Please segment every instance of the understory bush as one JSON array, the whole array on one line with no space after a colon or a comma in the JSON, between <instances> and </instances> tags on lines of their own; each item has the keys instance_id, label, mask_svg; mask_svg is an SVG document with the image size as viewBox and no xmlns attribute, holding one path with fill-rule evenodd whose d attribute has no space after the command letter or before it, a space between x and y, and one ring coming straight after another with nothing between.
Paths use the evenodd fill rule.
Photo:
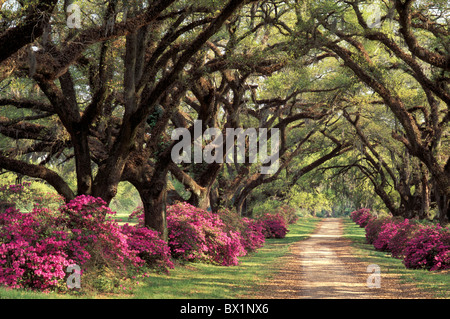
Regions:
<instances>
[{"instance_id":1,"label":"understory bush","mask_svg":"<svg viewBox=\"0 0 450 319\"><path fill-rule=\"evenodd\" d=\"M145 227L130 225L128 223L122 226L122 231L127 237L127 242L130 249L136 252L138 257L142 259L147 267L163 272L168 273L168 269L173 269L174 265L171 259L170 249L166 242L161 238L159 232Z\"/></svg>"},{"instance_id":2,"label":"understory bush","mask_svg":"<svg viewBox=\"0 0 450 319\"><path fill-rule=\"evenodd\" d=\"M263 228L263 232L266 238L284 238L288 232L287 225L286 221L282 215L278 213L274 214L269 213L265 213L258 218L261 223Z\"/></svg>"},{"instance_id":3,"label":"understory bush","mask_svg":"<svg viewBox=\"0 0 450 319\"><path fill-rule=\"evenodd\" d=\"M397 233L398 229L408 224L410 220L406 219L404 220L400 218L389 218L386 222L382 224L379 230L378 234L373 242L375 249L382 251L389 251L389 245L392 241L392 239Z\"/></svg>"},{"instance_id":4,"label":"understory bush","mask_svg":"<svg viewBox=\"0 0 450 319\"><path fill-rule=\"evenodd\" d=\"M68 265L74 263L68 247L68 243L70 235L65 231L56 223L52 223L53 229L44 227L39 221L38 215L42 212L36 209L29 213L23 213L14 208L9 208L0 215L0 286L5 286L15 288L27 288L43 290L48 290L63 286L62 281L66 275L65 270Z\"/></svg>"},{"instance_id":5,"label":"understory bush","mask_svg":"<svg viewBox=\"0 0 450 319\"><path fill-rule=\"evenodd\" d=\"M395 225L394 232L390 240L387 244L387 250L391 253L393 258L403 259L405 256L405 250L408 243L415 235L416 231L419 227L417 222L407 219L404 220L404 221Z\"/></svg>"},{"instance_id":6,"label":"understory bush","mask_svg":"<svg viewBox=\"0 0 450 319\"><path fill-rule=\"evenodd\" d=\"M299 217L296 212L296 208L293 207L288 205L283 205L275 209L274 213L282 216L287 224L289 225L294 224L298 221Z\"/></svg>"},{"instance_id":7,"label":"understory bush","mask_svg":"<svg viewBox=\"0 0 450 319\"><path fill-rule=\"evenodd\" d=\"M365 208L361 208L361 209L355 211L350 214L351 219L362 228L366 227L370 220L374 218L369 209Z\"/></svg>"},{"instance_id":8,"label":"understory bush","mask_svg":"<svg viewBox=\"0 0 450 319\"><path fill-rule=\"evenodd\" d=\"M366 225L365 230L366 243L373 244L374 242L377 238L384 224L390 221L390 217L383 216L385 217L375 218L371 218Z\"/></svg>"},{"instance_id":9,"label":"understory bush","mask_svg":"<svg viewBox=\"0 0 450 319\"><path fill-rule=\"evenodd\" d=\"M431 225L422 226L417 231L414 237L406 244L405 251L404 263L407 268L421 268L431 270L450 269L450 232L448 228L442 228L439 224L430 226Z\"/></svg>"},{"instance_id":10,"label":"understory bush","mask_svg":"<svg viewBox=\"0 0 450 319\"><path fill-rule=\"evenodd\" d=\"M144 268L143 266L171 267L171 262L167 257L168 247L166 243L158 239L154 233L131 226L122 228L110 217L114 214L102 199L81 195L54 211L36 205L31 212L25 213L13 207L0 212L0 286L46 291L67 291L66 280L68 276L67 269L68 265L76 265L80 267L84 285L99 290L107 286L111 289L117 288L123 278ZM108 286L104 282L115 283ZM145 239L145 244L139 241Z\"/></svg>"},{"instance_id":11,"label":"understory bush","mask_svg":"<svg viewBox=\"0 0 450 319\"><path fill-rule=\"evenodd\" d=\"M242 218L236 213L228 210L213 213L195 207L186 203L181 203L167 207L168 242L164 241L157 232L144 226L142 208L135 210L129 218L138 217L138 223L119 225L113 218L115 214L102 199L84 195L80 195L67 203L63 203L58 206L46 204L50 197L36 197L37 201L30 211L24 212L12 205L0 207L0 286L35 290L64 292L68 291L67 281L70 275L69 270L75 265L79 267L83 286L101 292L116 292L123 288L123 284L141 272L151 269L158 271L167 272L174 267L173 259L184 261L198 261L227 266L238 265L240 257L263 246L266 238L283 238L288 231L285 217L293 218L290 213L282 214L266 214L256 219ZM25 190L28 185L3 187L0 191L14 196L20 193L31 195Z\"/></svg>"},{"instance_id":12,"label":"understory bush","mask_svg":"<svg viewBox=\"0 0 450 319\"><path fill-rule=\"evenodd\" d=\"M13 207L23 210L30 211L34 208L43 207L54 210L59 208L64 202L63 197L57 194L49 192L42 184L28 182L24 182L19 184L6 184L0 186L0 206L8 204L12 205ZM20 204L20 207L15 207L19 204Z\"/></svg>"},{"instance_id":13,"label":"understory bush","mask_svg":"<svg viewBox=\"0 0 450 319\"><path fill-rule=\"evenodd\" d=\"M255 252L259 248L263 247L265 242L265 238L263 224L259 221L254 219L248 218L242 218L243 225L243 229L241 231L241 243L243 244L244 248L247 252Z\"/></svg>"},{"instance_id":14,"label":"understory bush","mask_svg":"<svg viewBox=\"0 0 450 319\"><path fill-rule=\"evenodd\" d=\"M73 235L72 246L76 254L75 262L80 266L87 268L92 267L106 267L117 270L125 274L128 267L135 266L141 266L144 262L137 256L136 251L131 250L127 242L127 236L121 231L121 227L111 217L115 215L101 198L95 198L91 196L82 195L62 206L60 210L63 215L68 217L68 227ZM87 258L86 251L90 257Z\"/></svg>"},{"instance_id":15,"label":"understory bush","mask_svg":"<svg viewBox=\"0 0 450 319\"><path fill-rule=\"evenodd\" d=\"M217 213L220 217L224 223L225 227L227 231L233 231L239 233L241 238L240 239L242 245L247 252L255 252L259 248L263 246L265 242L264 230L261 221L250 218L242 217L236 212L228 209L220 209Z\"/></svg>"},{"instance_id":16,"label":"understory bush","mask_svg":"<svg viewBox=\"0 0 450 319\"><path fill-rule=\"evenodd\" d=\"M167 207L167 216L168 244L170 249L170 253L173 258L182 261L198 261L212 263L227 266L233 266L238 264L239 257L243 256L250 252L255 252L259 248L263 246L265 242L265 229L261 220L248 218L243 218L235 212L228 209L221 209L216 213L209 212L186 203L179 203ZM142 226L144 223L143 207L139 207L128 216L130 221L137 218L138 224Z\"/></svg>"},{"instance_id":17,"label":"understory bush","mask_svg":"<svg viewBox=\"0 0 450 319\"><path fill-rule=\"evenodd\" d=\"M244 256L246 252L241 242L241 238L239 233L232 230L226 231L225 225L219 215L203 210L186 203L181 203L167 207L167 216L168 242L173 257L179 259L189 261L198 261L209 262L225 266L237 265L239 256Z\"/></svg>"},{"instance_id":18,"label":"understory bush","mask_svg":"<svg viewBox=\"0 0 450 319\"><path fill-rule=\"evenodd\" d=\"M351 213L351 219L361 227L365 227L366 238L367 243L373 244L374 248L380 251L390 252L392 257L402 259L403 263L407 268L416 269L425 269L433 271L435 270L450 269L450 228L445 228L438 224L430 224L408 219L402 217L382 216L384 217L367 216L368 209L363 211L359 210Z\"/></svg>"}]
</instances>

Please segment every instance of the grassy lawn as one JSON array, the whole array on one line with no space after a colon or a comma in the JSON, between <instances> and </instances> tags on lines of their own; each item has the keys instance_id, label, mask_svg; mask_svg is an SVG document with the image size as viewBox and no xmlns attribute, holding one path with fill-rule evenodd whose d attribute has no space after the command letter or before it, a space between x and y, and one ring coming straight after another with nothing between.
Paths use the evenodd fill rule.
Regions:
<instances>
[{"instance_id":1,"label":"grassy lawn","mask_svg":"<svg viewBox=\"0 0 450 319\"><path fill-rule=\"evenodd\" d=\"M308 238L320 220L316 218L300 218L296 224L289 226L289 232L284 239L272 239L266 240L265 246L261 248L255 253L240 258L241 265L232 267L226 267L197 263L191 263L176 266L169 275L152 273L146 278L138 278L139 284L134 290L133 294L115 295L80 296L86 298L110 298L167 299L228 299L251 298L251 293L257 284L269 279L275 274L279 266L278 259L287 253L290 244ZM0 298L15 299L81 298L69 295L48 294L18 290L0 288Z\"/></svg>"},{"instance_id":2,"label":"grassy lawn","mask_svg":"<svg viewBox=\"0 0 450 319\"><path fill-rule=\"evenodd\" d=\"M376 251L372 245L366 244L365 237L365 230L357 225L349 219L344 219L345 232L345 236L352 240L357 254L356 256L368 263L373 264L378 264L383 269L389 269L389 271L399 275L402 283L413 283L417 287L432 294L436 298L450 298L450 271L435 271L431 272L426 270L408 269L403 265L402 260L391 257L389 253Z\"/></svg>"}]
</instances>

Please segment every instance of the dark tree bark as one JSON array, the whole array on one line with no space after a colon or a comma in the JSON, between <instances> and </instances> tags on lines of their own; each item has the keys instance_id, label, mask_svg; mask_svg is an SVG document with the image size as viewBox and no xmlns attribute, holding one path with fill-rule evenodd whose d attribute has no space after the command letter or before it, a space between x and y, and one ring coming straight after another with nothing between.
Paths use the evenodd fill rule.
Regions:
<instances>
[{"instance_id":1,"label":"dark tree bark","mask_svg":"<svg viewBox=\"0 0 450 319\"><path fill-rule=\"evenodd\" d=\"M55 172L45 167L26 163L22 161L11 159L0 154L0 167L8 170L14 172L24 175L44 180L52 186L61 195L66 199L66 201L73 199L75 196L73 192L67 183Z\"/></svg>"},{"instance_id":2,"label":"dark tree bark","mask_svg":"<svg viewBox=\"0 0 450 319\"><path fill-rule=\"evenodd\" d=\"M43 1L38 1L34 8L30 8L29 13L17 26L8 29L0 34L0 64L28 44L33 42L42 35L45 27L48 23L58 0L45 0Z\"/></svg>"}]
</instances>

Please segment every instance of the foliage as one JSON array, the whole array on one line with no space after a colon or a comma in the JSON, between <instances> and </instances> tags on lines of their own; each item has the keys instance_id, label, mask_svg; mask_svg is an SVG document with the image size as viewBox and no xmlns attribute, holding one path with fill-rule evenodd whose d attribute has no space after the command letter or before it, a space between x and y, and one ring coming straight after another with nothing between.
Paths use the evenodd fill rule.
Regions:
<instances>
[{"instance_id":1,"label":"foliage","mask_svg":"<svg viewBox=\"0 0 450 319\"><path fill-rule=\"evenodd\" d=\"M244 218L240 217L235 211L227 209L221 209L216 213L208 212L184 202L169 206L167 207L168 234L168 242L170 249L171 256L176 259L184 261L213 263L225 266L232 266L238 264L238 257L243 256L250 252L255 252L259 248L263 247L265 242L265 228L261 219ZM137 207L129 216L128 221L138 219L138 226L142 227L144 222L143 207Z\"/></svg>"},{"instance_id":2,"label":"foliage","mask_svg":"<svg viewBox=\"0 0 450 319\"><path fill-rule=\"evenodd\" d=\"M277 213L274 214L270 213L266 213L258 218L261 223L263 228L263 232L266 238L284 238L288 231L287 226L287 222L281 214Z\"/></svg>"},{"instance_id":3,"label":"foliage","mask_svg":"<svg viewBox=\"0 0 450 319\"><path fill-rule=\"evenodd\" d=\"M306 191L300 190L297 184L295 187L291 188L288 194L289 204L295 207L298 207L299 210L305 211L314 216L319 212L324 211L330 211L332 205L327 195L325 192L311 191L310 190Z\"/></svg>"},{"instance_id":4,"label":"foliage","mask_svg":"<svg viewBox=\"0 0 450 319\"><path fill-rule=\"evenodd\" d=\"M396 254L402 253L398 250L401 246L400 242L396 247L393 243L393 238L397 233L399 228L405 229L406 226L410 224L408 219L390 218L390 220L382 225L376 238L373 242L375 248L380 251L391 251L390 249L395 247Z\"/></svg>"},{"instance_id":5,"label":"foliage","mask_svg":"<svg viewBox=\"0 0 450 319\"><path fill-rule=\"evenodd\" d=\"M171 259L170 250L166 242L160 238L160 234L152 229L127 224L122 226L122 231L127 237L127 242L130 249L137 252L137 256L143 260L144 260L147 267L168 273L168 268L173 269L174 265Z\"/></svg>"},{"instance_id":6,"label":"foliage","mask_svg":"<svg viewBox=\"0 0 450 319\"><path fill-rule=\"evenodd\" d=\"M168 244L173 257L179 259L189 261L200 261L213 263L226 266L238 265L238 257L246 255L246 253L241 243L240 233L233 231L226 231L225 225L218 215L206 211L195 207L187 203L181 203L167 207Z\"/></svg>"},{"instance_id":7,"label":"foliage","mask_svg":"<svg viewBox=\"0 0 450 319\"><path fill-rule=\"evenodd\" d=\"M404 263L407 268L421 268L431 270L450 269L450 230L447 228L443 228L438 224L432 226L428 225L422 226L417 231L414 237L406 244L405 251Z\"/></svg>"},{"instance_id":8,"label":"foliage","mask_svg":"<svg viewBox=\"0 0 450 319\"><path fill-rule=\"evenodd\" d=\"M136 257L136 252L129 249L126 235L121 232L121 229L117 223L109 218L116 213L110 210L102 199L84 195L81 195L60 208L61 212L64 216L68 216L68 225L71 232L75 235L78 242L83 243L75 247L76 252L82 252L87 251L90 256L88 259L80 258L75 259L78 265L89 267L106 267L112 269L116 269L124 275L129 266L138 266L142 264L142 260Z\"/></svg>"},{"instance_id":9,"label":"foliage","mask_svg":"<svg viewBox=\"0 0 450 319\"><path fill-rule=\"evenodd\" d=\"M364 228L372 218L374 218L375 217L371 214L369 209L367 208L362 208L360 209L355 211L350 214L351 219L357 224L361 227Z\"/></svg>"},{"instance_id":10,"label":"foliage","mask_svg":"<svg viewBox=\"0 0 450 319\"><path fill-rule=\"evenodd\" d=\"M10 208L0 214L0 285L3 285L14 288L26 288L37 289L45 291L50 289L63 288L63 280L66 275L65 268L74 262L70 255L68 247L68 243L70 235L65 231L61 229L58 218L49 219L47 226L53 226L50 228L45 227L38 221L44 211L40 209L35 209L30 213L21 213L18 209Z\"/></svg>"},{"instance_id":11,"label":"foliage","mask_svg":"<svg viewBox=\"0 0 450 319\"><path fill-rule=\"evenodd\" d=\"M130 210L131 211L139 204L140 200L139 195L137 191L134 186L127 182L121 182L118 186L117 193L116 197L113 198L109 205L110 209L120 214L129 215Z\"/></svg>"},{"instance_id":12,"label":"foliage","mask_svg":"<svg viewBox=\"0 0 450 319\"><path fill-rule=\"evenodd\" d=\"M117 290L123 279L133 273L143 270L145 266L165 270L173 267L169 254L169 249L166 243L158 238L154 231L128 225L121 227L110 218L114 214L102 199L81 195L54 211L41 207L35 207L30 213L23 213L12 207L0 213L0 284L8 287L63 291L67 290L65 283L67 266L74 264L80 266L83 276L83 285L100 290Z\"/></svg>"},{"instance_id":13,"label":"foliage","mask_svg":"<svg viewBox=\"0 0 450 319\"><path fill-rule=\"evenodd\" d=\"M298 220L299 216L297 215L296 210L293 206L287 205L286 204L279 207L275 210L275 214L280 214L286 222L288 225L295 224Z\"/></svg>"},{"instance_id":14,"label":"foliage","mask_svg":"<svg viewBox=\"0 0 450 319\"><path fill-rule=\"evenodd\" d=\"M405 250L407 245L411 240L411 239L415 237L416 230L419 228L419 224L417 222L407 219L400 223L396 223L394 227L395 227L394 233L390 239L387 244L387 250L391 252L392 256L396 258L403 259L405 254Z\"/></svg>"},{"instance_id":15,"label":"foliage","mask_svg":"<svg viewBox=\"0 0 450 319\"><path fill-rule=\"evenodd\" d=\"M253 192L252 197L252 203L251 207L252 215L257 216L261 215L268 211L274 211L278 209L282 204L281 198L271 197L267 197L259 193L263 190L262 186L261 189L257 189ZM275 191L277 188L277 183L274 183L270 186L273 187L272 191Z\"/></svg>"},{"instance_id":16,"label":"foliage","mask_svg":"<svg viewBox=\"0 0 450 319\"><path fill-rule=\"evenodd\" d=\"M367 242L373 245L376 250L390 252L393 257L401 259L405 267L415 269L425 269L433 271L435 270L450 269L450 229L447 227L442 227L439 223L435 224L425 223L407 219L400 217L389 217L387 216L367 218L366 213L359 211L352 212L351 217L356 224L361 223L365 229ZM365 224L365 220L369 221Z\"/></svg>"},{"instance_id":17,"label":"foliage","mask_svg":"<svg viewBox=\"0 0 450 319\"><path fill-rule=\"evenodd\" d=\"M227 209L220 209L217 213L223 221L227 231L233 231L240 234L241 239L241 243L247 252L255 252L259 248L263 246L265 242L265 237L263 231L263 226L261 222L257 220L251 218L241 217L234 211Z\"/></svg>"},{"instance_id":18,"label":"foliage","mask_svg":"<svg viewBox=\"0 0 450 319\"><path fill-rule=\"evenodd\" d=\"M50 189L41 183L26 182L14 184L3 184L0 188L0 202L14 204L17 208L29 211L36 207L45 207L51 209L56 209L64 202L62 196L50 191Z\"/></svg>"},{"instance_id":19,"label":"foliage","mask_svg":"<svg viewBox=\"0 0 450 319\"><path fill-rule=\"evenodd\" d=\"M365 232L366 242L372 245L377 238L379 233L380 233L381 229L385 223L389 222L391 218L386 216L385 217L373 218L372 218L368 221L366 226L365 228Z\"/></svg>"},{"instance_id":20,"label":"foliage","mask_svg":"<svg viewBox=\"0 0 450 319\"><path fill-rule=\"evenodd\" d=\"M249 218L242 218L243 224L244 226L242 231L241 229L241 238L242 236L241 242L247 252L255 252L259 248L263 247L265 242L264 227L261 221Z\"/></svg>"}]
</instances>

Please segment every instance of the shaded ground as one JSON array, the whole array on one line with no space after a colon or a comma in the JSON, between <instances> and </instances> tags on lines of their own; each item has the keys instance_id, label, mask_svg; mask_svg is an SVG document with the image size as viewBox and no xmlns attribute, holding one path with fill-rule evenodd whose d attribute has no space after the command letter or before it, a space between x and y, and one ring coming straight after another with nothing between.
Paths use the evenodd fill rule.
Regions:
<instances>
[{"instance_id":1,"label":"shaded ground","mask_svg":"<svg viewBox=\"0 0 450 319\"><path fill-rule=\"evenodd\" d=\"M260 285L256 294L251 298L280 299L305 299L309 298L318 299L397 299L430 298L410 284L400 284L394 274L384 269L380 269L380 288L369 288L368 284L377 285L373 271L368 272L368 264L361 261L352 256L352 249L350 241L342 237L342 220L337 218L329 218L322 221L309 239L292 244L290 248L290 253L280 261L280 270L276 276L269 281Z\"/></svg>"}]
</instances>

